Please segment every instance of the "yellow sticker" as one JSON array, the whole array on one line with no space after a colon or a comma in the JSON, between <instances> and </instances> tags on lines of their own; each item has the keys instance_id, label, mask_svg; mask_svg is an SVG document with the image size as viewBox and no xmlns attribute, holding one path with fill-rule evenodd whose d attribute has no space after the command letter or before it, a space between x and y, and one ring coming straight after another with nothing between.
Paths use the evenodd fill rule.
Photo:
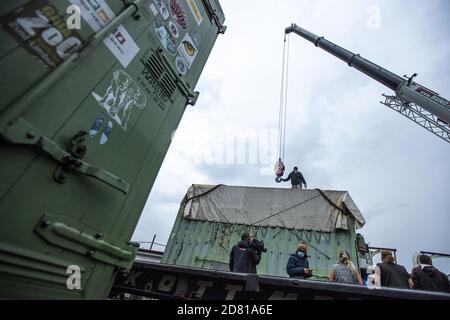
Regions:
<instances>
[{"instance_id":1,"label":"yellow sticker","mask_svg":"<svg viewBox=\"0 0 450 320\"><path fill-rule=\"evenodd\" d=\"M200 11L195 2L195 0L187 0L187 3L198 25L199 25L202 23L203 19L203 17Z\"/></svg>"}]
</instances>

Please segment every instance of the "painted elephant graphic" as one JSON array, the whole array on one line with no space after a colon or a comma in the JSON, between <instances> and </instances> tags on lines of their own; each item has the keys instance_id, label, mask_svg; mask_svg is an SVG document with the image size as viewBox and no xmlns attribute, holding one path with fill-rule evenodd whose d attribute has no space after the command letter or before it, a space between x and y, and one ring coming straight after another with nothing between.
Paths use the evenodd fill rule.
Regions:
<instances>
[{"instance_id":1,"label":"painted elephant graphic","mask_svg":"<svg viewBox=\"0 0 450 320\"><path fill-rule=\"evenodd\" d=\"M91 93L97 101L98 105L105 109L110 117L121 126L121 128L126 132L132 111L136 107L142 109L146 108L147 100L146 95L141 90L136 82L123 70L114 71L112 81L105 94L101 96L94 92Z\"/></svg>"}]
</instances>

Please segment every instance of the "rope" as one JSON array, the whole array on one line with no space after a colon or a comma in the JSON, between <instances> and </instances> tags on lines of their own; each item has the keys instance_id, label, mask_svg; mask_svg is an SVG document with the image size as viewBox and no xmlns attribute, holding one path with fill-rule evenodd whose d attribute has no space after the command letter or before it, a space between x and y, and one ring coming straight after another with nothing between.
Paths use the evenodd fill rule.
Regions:
<instances>
[{"instance_id":1,"label":"rope","mask_svg":"<svg viewBox=\"0 0 450 320\"><path fill-rule=\"evenodd\" d=\"M284 87L285 79L285 73L286 51L286 33L284 36L283 44L282 65L281 79L280 96L279 116L278 123L278 130L279 128L278 136L278 140L277 153L280 159L283 160L282 157L282 139L283 131L282 129L284 116L283 118L284 110L284 96L283 96L285 91Z\"/></svg>"},{"instance_id":2,"label":"rope","mask_svg":"<svg viewBox=\"0 0 450 320\"><path fill-rule=\"evenodd\" d=\"M340 207L331 200L322 190L318 189L316 189L326 200L329 204L339 211L343 213L345 215L347 215L347 212L346 212Z\"/></svg>"},{"instance_id":3,"label":"rope","mask_svg":"<svg viewBox=\"0 0 450 320\"><path fill-rule=\"evenodd\" d=\"M206 195L210 193L215 190L221 186L226 186L222 184L219 184L208 190L202 193L191 197L184 200L184 203L185 205L190 201L196 198L198 198ZM211 199L210 200L210 201L214 206L219 213L223 216L228 223L230 223L230 222L227 218Z\"/></svg>"},{"instance_id":4,"label":"rope","mask_svg":"<svg viewBox=\"0 0 450 320\"><path fill-rule=\"evenodd\" d=\"M279 113L278 126L278 136L277 149L278 161L275 165L276 182L281 182L281 178L284 174L285 167L283 162L285 158L286 130L287 114L288 92L289 64L289 55L290 47L289 36L285 32L283 43L282 66L281 76L280 97Z\"/></svg>"},{"instance_id":5,"label":"rope","mask_svg":"<svg viewBox=\"0 0 450 320\"><path fill-rule=\"evenodd\" d=\"M219 184L206 191L200 194L196 195L193 196L184 200L184 202L186 205L188 201L189 203L189 201L202 196L206 195L211 192L220 187L221 186L226 186L223 184Z\"/></svg>"},{"instance_id":6,"label":"rope","mask_svg":"<svg viewBox=\"0 0 450 320\"><path fill-rule=\"evenodd\" d=\"M261 222L271 218L284 212L294 208L312 200L320 196L320 193L316 195L301 202L290 207L286 208L282 210L272 214L267 217L253 223L249 226L253 226Z\"/></svg>"}]
</instances>

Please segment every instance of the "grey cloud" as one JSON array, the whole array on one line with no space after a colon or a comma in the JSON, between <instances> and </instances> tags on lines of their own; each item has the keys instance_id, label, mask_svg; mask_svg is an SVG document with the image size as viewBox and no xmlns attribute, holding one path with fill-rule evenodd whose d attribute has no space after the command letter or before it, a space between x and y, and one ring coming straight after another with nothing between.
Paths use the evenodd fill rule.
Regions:
<instances>
[{"instance_id":1,"label":"grey cloud","mask_svg":"<svg viewBox=\"0 0 450 320\"><path fill-rule=\"evenodd\" d=\"M198 105L188 110L182 121L145 208L134 238L141 240L150 239L155 232L162 241L167 240L177 213L179 204L189 186L193 183L288 187L287 184L275 184L273 176L262 176L258 165L209 165L195 163L195 155L214 145L208 138L223 135L230 131L269 129L277 127L283 29L294 21L308 29L358 53L401 75L419 72L418 81L449 98L450 73L448 36L450 29L448 1L349 1L337 3L333 1L288 1L276 6L273 1L225 1L221 4L228 18L229 32L219 38L197 88L201 93ZM379 103L382 93L390 93L388 89L298 37L291 36L290 82L285 161L289 171L295 164L300 166L310 187L349 191L366 218L367 225L360 231L372 245L398 248L398 261L410 269L412 253L418 249L450 252L448 183L450 179L448 164L450 150L447 144L410 121ZM381 27L378 31L366 28L367 8L374 3L381 8ZM450 263L440 262L443 268L450 273Z\"/></svg>"}]
</instances>

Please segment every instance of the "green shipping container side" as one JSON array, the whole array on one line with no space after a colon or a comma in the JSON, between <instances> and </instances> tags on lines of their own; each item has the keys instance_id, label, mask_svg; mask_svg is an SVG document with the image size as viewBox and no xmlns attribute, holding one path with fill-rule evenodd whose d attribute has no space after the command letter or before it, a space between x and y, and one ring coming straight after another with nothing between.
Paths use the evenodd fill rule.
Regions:
<instances>
[{"instance_id":1,"label":"green shipping container side","mask_svg":"<svg viewBox=\"0 0 450 320\"><path fill-rule=\"evenodd\" d=\"M362 227L366 221L348 193L343 191L296 190L267 188L193 185L182 202L161 262L168 264L229 271L229 258L231 249L240 239L241 234L246 231L259 240L263 240L267 251L262 253L262 259L257 268L258 274L265 275L287 277L286 266L290 254L294 253L301 240L307 243L310 267L315 270L313 279L327 279L332 266L336 263L341 250L348 250L355 265L359 264L356 243L356 230Z\"/></svg>"},{"instance_id":2,"label":"green shipping container side","mask_svg":"<svg viewBox=\"0 0 450 320\"><path fill-rule=\"evenodd\" d=\"M103 299L107 296L118 270L131 268L137 250L130 240L175 131L187 106L195 104L198 94L194 89L219 33L224 33L224 15L217 0L142 0L130 1L108 0L9 0L0 3L0 86L2 95L0 109L0 298Z\"/></svg>"}]
</instances>

